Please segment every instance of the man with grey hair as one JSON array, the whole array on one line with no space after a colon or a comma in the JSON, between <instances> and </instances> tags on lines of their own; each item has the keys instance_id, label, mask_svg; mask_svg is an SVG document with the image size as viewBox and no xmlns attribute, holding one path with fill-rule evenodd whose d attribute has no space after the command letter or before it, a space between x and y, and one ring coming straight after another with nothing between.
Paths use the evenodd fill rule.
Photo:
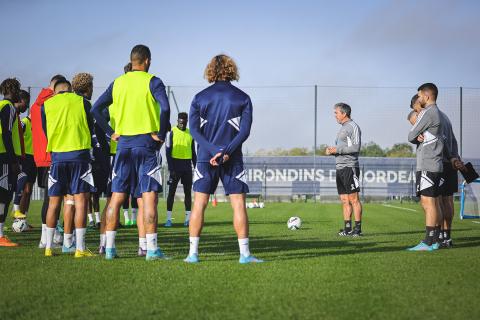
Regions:
<instances>
[{"instance_id":1,"label":"man with grey hair","mask_svg":"<svg viewBox=\"0 0 480 320\"><path fill-rule=\"evenodd\" d=\"M336 162L336 176L337 190L343 206L344 227L338 234L341 236L352 236L357 237L362 235L361 227L362 207L359 197L360 188L359 177L360 172L358 158L361 145L361 131L359 127L351 118L351 107L345 103L337 103L334 107L334 112L337 122L342 126L337 135L336 143L336 147L327 147L326 154L335 156ZM355 227L352 231L352 226L351 219L353 211L355 220Z\"/></svg>"}]
</instances>

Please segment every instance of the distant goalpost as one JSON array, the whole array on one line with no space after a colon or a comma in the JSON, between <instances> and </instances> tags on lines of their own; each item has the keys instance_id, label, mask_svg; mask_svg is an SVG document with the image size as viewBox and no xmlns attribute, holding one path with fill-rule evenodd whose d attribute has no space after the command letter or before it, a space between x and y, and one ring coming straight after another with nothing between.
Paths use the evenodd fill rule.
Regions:
<instances>
[{"instance_id":1,"label":"distant goalpost","mask_svg":"<svg viewBox=\"0 0 480 320\"><path fill-rule=\"evenodd\" d=\"M468 185L465 181L460 186L461 196L460 219L480 219L480 179L476 179Z\"/></svg>"}]
</instances>

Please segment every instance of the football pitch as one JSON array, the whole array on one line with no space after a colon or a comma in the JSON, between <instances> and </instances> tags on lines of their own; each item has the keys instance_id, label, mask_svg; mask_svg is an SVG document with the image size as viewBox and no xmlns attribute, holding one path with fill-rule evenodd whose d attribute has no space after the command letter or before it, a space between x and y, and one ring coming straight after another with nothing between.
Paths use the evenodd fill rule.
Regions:
<instances>
[{"instance_id":1,"label":"football pitch","mask_svg":"<svg viewBox=\"0 0 480 320\"><path fill-rule=\"evenodd\" d=\"M424 216L419 204L364 204L363 238L338 237L337 233L342 225L340 204L298 203L267 203L265 209L249 209L250 225L250 247L253 254L267 261L261 265L240 265L238 261L238 245L232 225L231 210L228 204L222 203L207 210L206 223L199 247L201 263L190 266L182 261L188 253L188 231L182 224L181 205L175 203L174 228L159 227L159 245L173 260L148 262L136 256L138 245L136 229L120 229L116 243L121 259L106 262L102 257L75 259L70 254L45 258L42 250L37 248L40 234L39 202L32 202L31 213L34 231L18 234L8 233L11 239L23 244L18 248L0 248L1 287L0 319L310 319L480 319L480 305L475 302L480 297L480 224L475 221L459 221L457 209L452 234L455 248L426 252L406 252L405 248L417 244L423 237ZM300 216L303 221L302 229L295 231L287 230L286 222L290 216ZM88 230L87 246L95 252L98 245L98 230ZM164 221L164 203L160 202L160 222ZM9 217L6 226L12 225Z\"/></svg>"}]
</instances>

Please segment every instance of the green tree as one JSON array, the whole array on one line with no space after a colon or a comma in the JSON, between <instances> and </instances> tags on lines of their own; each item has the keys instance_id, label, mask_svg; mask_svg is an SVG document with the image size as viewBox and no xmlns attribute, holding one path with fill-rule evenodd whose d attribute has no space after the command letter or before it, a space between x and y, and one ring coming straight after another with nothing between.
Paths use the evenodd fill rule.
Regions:
<instances>
[{"instance_id":1,"label":"green tree","mask_svg":"<svg viewBox=\"0 0 480 320\"><path fill-rule=\"evenodd\" d=\"M411 144L407 143L397 143L392 146L392 148L388 149L386 153L387 158L388 157L403 157L408 158L415 157L415 155L413 152L413 148Z\"/></svg>"},{"instance_id":2,"label":"green tree","mask_svg":"<svg viewBox=\"0 0 480 320\"><path fill-rule=\"evenodd\" d=\"M315 154L321 156L326 156L326 148L329 146L326 144L320 144L317 148Z\"/></svg>"},{"instance_id":3,"label":"green tree","mask_svg":"<svg viewBox=\"0 0 480 320\"><path fill-rule=\"evenodd\" d=\"M293 148L289 150L288 151L288 155L293 156L305 156L313 154L306 148L300 148L296 147L298 148Z\"/></svg>"},{"instance_id":4,"label":"green tree","mask_svg":"<svg viewBox=\"0 0 480 320\"><path fill-rule=\"evenodd\" d=\"M365 144L361 147L360 156L369 157L385 157L385 152L379 145L372 141Z\"/></svg>"}]
</instances>

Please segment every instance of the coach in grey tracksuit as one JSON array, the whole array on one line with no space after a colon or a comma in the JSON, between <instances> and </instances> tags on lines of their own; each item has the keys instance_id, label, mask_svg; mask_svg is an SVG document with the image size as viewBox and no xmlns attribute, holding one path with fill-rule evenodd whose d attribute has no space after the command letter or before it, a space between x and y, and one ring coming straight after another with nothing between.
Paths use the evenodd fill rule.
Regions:
<instances>
[{"instance_id":1,"label":"coach in grey tracksuit","mask_svg":"<svg viewBox=\"0 0 480 320\"><path fill-rule=\"evenodd\" d=\"M359 178L360 171L358 158L361 145L361 131L359 127L351 118L351 110L350 106L344 103L337 103L334 107L336 120L342 126L337 135L336 146L327 148L326 153L335 156L336 164L336 176L337 190L343 205L344 227L339 233L340 236L361 236L361 225L362 207L359 198L360 187ZM352 213L352 208L355 216L355 227L352 231L351 219Z\"/></svg>"}]
</instances>

